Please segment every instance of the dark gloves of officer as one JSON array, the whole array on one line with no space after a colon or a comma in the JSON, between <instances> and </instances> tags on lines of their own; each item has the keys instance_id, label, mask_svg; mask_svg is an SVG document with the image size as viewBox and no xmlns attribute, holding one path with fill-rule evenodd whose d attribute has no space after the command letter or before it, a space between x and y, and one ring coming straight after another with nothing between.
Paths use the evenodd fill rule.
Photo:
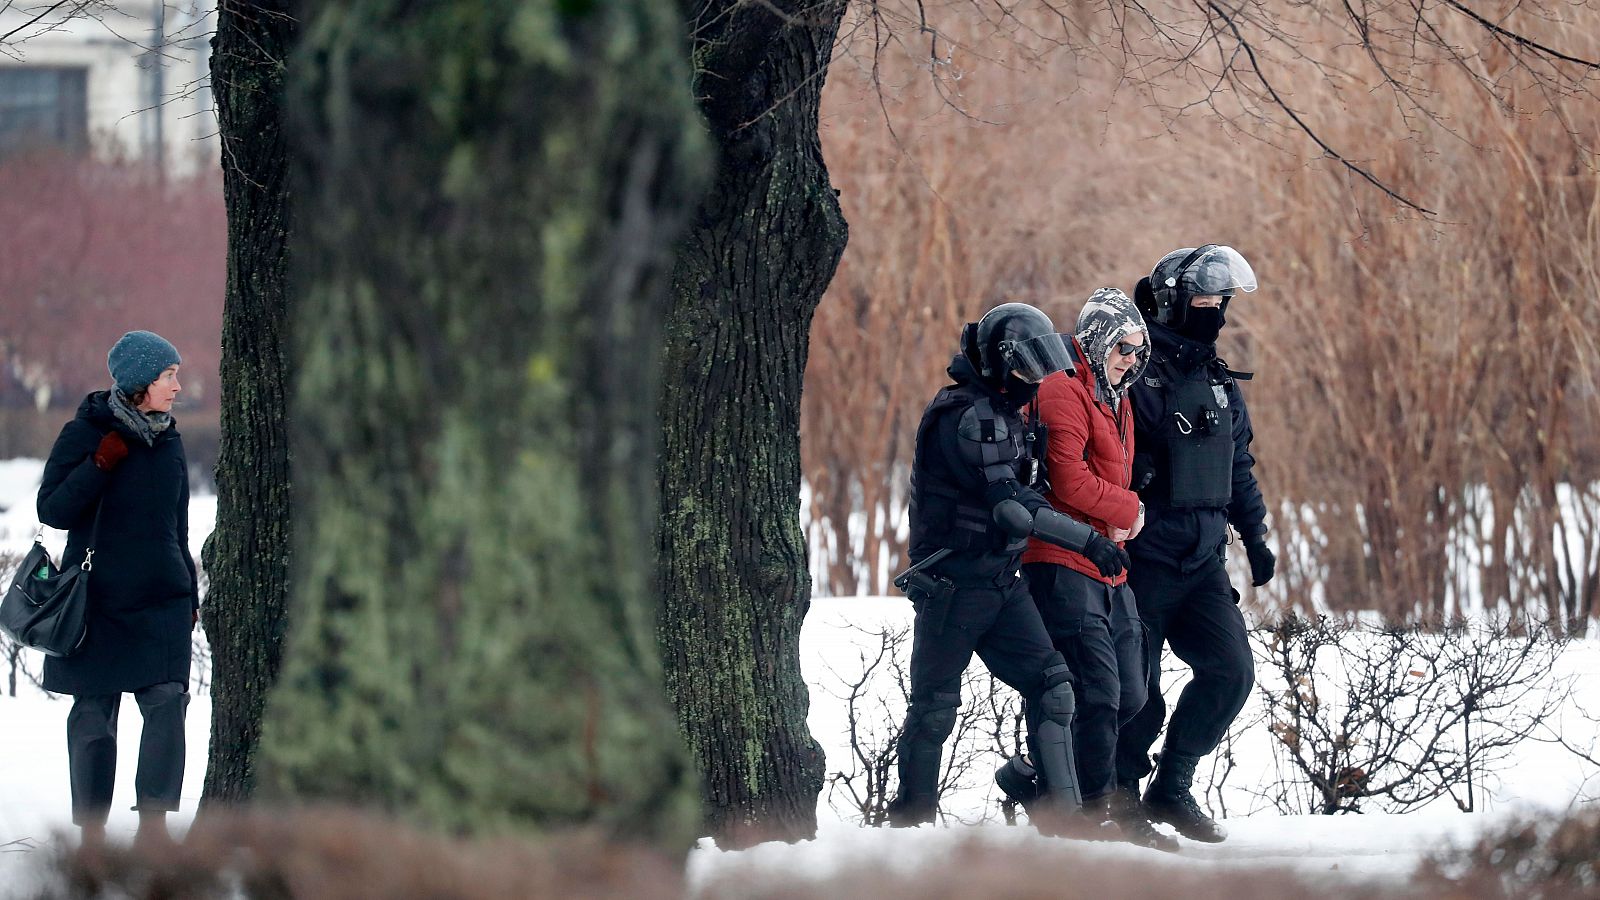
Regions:
<instances>
[{"instance_id":1,"label":"dark gloves of officer","mask_svg":"<svg viewBox=\"0 0 1600 900\"><path fill-rule=\"evenodd\" d=\"M93 461L97 468L108 472L114 469L128 454L128 446L118 433L113 431L105 434L93 455Z\"/></svg>"},{"instance_id":2,"label":"dark gloves of officer","mask_svg":"<svg viewBox=\"0 0 1600 900\"><path fill-rule=\"evenodd\" d=\"M1092 562L1103 577L1112 578L1122 573L1128 566L1130 561L1127 553L1110 540L1098 533L1091 533L1082 554Z\"/></svg>"},{"instance_id":3,"label":"dark gloves of officer","mask_svg":"<svg viewBox=\"0 0 1600 900\"><path fill-rule=\"evenodd\" d=\"M1131 475L1130 489L1137 493L1149 486L1155 475L1155 468L1151 455L1135 452Z\"/></svg>"},{"instance_id":4,"label":"dark gloves of officer","mask_svg":"<svg viewBox=\"0 0 1600 900\"><path fill-rule=\"evenodd\" d=\"M1275 573L1275 556L1266 543L1260 540L1246 544L1245 548L1251 571L1253 586L1263 586L1273 578Z\"/></svg>"}]
</instances>

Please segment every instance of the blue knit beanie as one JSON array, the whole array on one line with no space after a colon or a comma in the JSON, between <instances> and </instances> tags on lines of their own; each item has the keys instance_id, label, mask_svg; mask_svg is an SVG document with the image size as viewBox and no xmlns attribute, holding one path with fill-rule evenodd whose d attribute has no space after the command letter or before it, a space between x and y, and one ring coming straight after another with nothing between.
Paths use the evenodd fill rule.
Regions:
<instances>
[{"instance_id":1,"label":"blue knit beanie","mask_svg":"<svg viewBox=\"0 0 1600 900\"><path fill-rule=\"evenodd\" d=\"M149 331L131 331L122 336L108 353L107 364L112 379L122 393L129 396L148 387L170 366L181 364L181 359L175 347L165 339Z\"/></svg>"}]
</instances>

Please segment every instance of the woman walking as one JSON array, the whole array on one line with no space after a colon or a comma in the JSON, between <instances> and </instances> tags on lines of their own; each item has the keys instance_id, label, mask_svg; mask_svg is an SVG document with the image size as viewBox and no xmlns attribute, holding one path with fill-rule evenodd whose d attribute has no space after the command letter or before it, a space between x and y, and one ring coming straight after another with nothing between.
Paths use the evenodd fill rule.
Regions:
<instances>
[{"instance_id":1,"label":"woman walking","mask_svg":"<svg viewBox=\"0 0 1600 900\"><path fill-rule=\"evenodd\" d=\"M1117 730L1137 713L1146 700L1146 651L1136 603L1124 572L1105 574L1079 553L1033 541L1023 555L1023 571L1054 646L1065 657L1072 672L1077 703L1073 739L1084 812L1094 824L1115 823L1116 829L1097 829L1098 836L1120 836L1136 844L1176 851L1177 841L1158 832L1113 791ZM1109 539L1120 543L1138 532L1143 522L1144 507L1130 485L1134 419L1127 391L1143 370L1150 351L1144 319L1132 300L1115 288L1101 288L1087 300L1078 319L1073 343L1076 371L1050 376L1040 386L1033 410L1045 427L1047 500L1057 511L1088 524ZM1028 762L1017 756L997 773L997 781L1012 799L1028 801L1036 790Z\"/></svg>"},{"instance_id":2,"label":"woman walking","mask_svg":"<svg viewBox=\"0 0 1600 900\"><path fill-rule=\"evenodd\" d=\"M168 341L149 331L124 334L107 355L113 388L89 394L56 440L44 471L37 504L42 523L69 531L62 567L81 564L92 548L87 633L82 647L71 656L46 658L44 688L75 696L67 727L73 822L81 828L84 847L94 849L103 843L116 774L117 716L123 693L133 693L144 719L134 791L140 820L135 848L170 842L164 816L178 807L185 762L184 714L187 706L192 628L197 620L198 594L195 566L188 547L188 477L184 447L169 411L179 390L180 355Z\"/></svg>"}]
</instances>

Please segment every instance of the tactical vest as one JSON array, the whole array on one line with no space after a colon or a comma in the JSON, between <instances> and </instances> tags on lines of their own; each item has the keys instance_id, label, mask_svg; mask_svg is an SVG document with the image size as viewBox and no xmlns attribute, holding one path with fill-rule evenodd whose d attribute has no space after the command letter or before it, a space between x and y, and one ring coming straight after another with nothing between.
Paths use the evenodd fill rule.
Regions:
<instances>
[{"instance_id":1,"label":"tactical vest","mask_svg":"<svg viewBox=\"0 0 1600 900\"><path fill-rule=\"evenodd\" d=\"M979 444L971 463L975 476L980 466L1002 466L1024 483L1029 471L1029 449L1022 421L1017 414L994 407L981 389L972 385L958 385L941 390L927 408L919 426L911 478L910 509L910 547L914 553L924 549L948 548L953 550L1018 554L1026 547L1026 538L1013 538L994 523L991 509L985 502L982 489L964 488L952 470L942 444L941 429L955 430L957 442L975 437ZM970 406L977 411L972 433L963 437L958 427L963 414Z\"/></svg>"},{"instance_id":2,"label":"tactical vest","mask_svg":"<svg viewBox=\"0 0 1600 900\"><path fill-rule=\"evenodd\" d=\"M1169 361L1163 358L1153 362L1165 383L1165 408L1168 419L1165 424L1166 460L1165 482L1169 488L1169 504L1174 507L1225 507L1232 498L1232 468L1234 449L1232 433L1233 415L1227 391L1232 379L1225 367L1217 363L1204 365L1186 374L1179 373Z\"/></svg>"}]
</instances>

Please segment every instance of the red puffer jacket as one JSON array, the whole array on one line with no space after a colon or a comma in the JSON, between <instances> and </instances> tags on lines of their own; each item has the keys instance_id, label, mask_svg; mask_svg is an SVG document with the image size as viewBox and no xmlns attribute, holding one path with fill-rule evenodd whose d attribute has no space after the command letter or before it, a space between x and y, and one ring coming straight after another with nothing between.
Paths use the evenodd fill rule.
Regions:
<instances>
[{"instance_id":1,"label":"red puffer jacket","mask_svg":"<svg viewBox=\"0 0 1600 900\"><path fill-rule=\"evenodd\" d=\"M1112 527L1130 530L1136 519L1139 506L1138 495L1129 489L1134 446L1132 399L1125 394L1117 413L1096 398L1095 375L1084 361L1084 351L1075 339L1074 349L1079 361L1076 374L1059 373L1049 376L1040 386L1035 402L1035 412L1048 429L1046 463L1051 488L1046 497L1055 510L1089 524L1108 537ZM1059 564L1115 586L1126 581L1125 572L1111 579L1103 578L1086 556L1031 538L1022 562Z\"/></svg>"}]
</instances>

